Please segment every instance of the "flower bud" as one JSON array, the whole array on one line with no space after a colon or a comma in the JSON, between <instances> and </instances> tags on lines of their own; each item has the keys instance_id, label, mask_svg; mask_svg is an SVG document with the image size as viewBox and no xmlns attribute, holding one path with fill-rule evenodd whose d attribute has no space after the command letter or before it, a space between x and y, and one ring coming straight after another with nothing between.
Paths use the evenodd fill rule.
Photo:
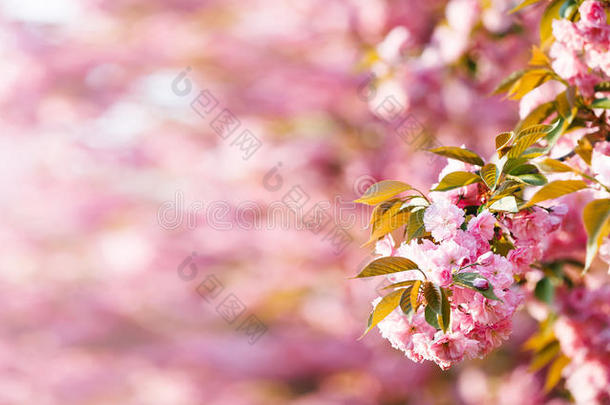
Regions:
<instances>
[{"instance_id":1,"label":"flower bud","mask_svg":"<svg viewBox=\"0 0 610 405\"><path fill-rule=\"evenodd\" d=\"M492 263L494 253L490 251L482 255L477 259L477 262L482 265L488 265Z\"/></svg>"},{"instance_id":2,"label":"flower bud","mask_svg":"<svg viewBox=\"0 0 610 405\"><path fill-rule=\"evenodd\" d=\"M480 278L478 278L473 281L473 283L474 287L480 290L485 290L489 289L489 283L486 279Z\"/></svg>"}]
</instances>

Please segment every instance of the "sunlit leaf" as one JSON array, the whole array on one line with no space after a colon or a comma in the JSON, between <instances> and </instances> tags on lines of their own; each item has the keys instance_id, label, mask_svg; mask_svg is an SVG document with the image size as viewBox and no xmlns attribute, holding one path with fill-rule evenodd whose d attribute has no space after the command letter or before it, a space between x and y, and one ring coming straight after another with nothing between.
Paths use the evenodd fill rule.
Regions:
<instances>
[{"instance_id":1,"label":"sunlit leaf","mask_svg":"<svg viewBox=\"0 0 610 405\"><path fill-rule=\"evenodd\" d=\"M371 313L369 317L368 324L367 328L360 338L361 339L365 335L381 321L387 317L399 304L401 296L403 292L402 290L396 290L383 297L380 302L376 305L374 309Z\"/></svg>"},{"instance_id":2,"label":"sunlit leaf","mask_svg":"<svg viewBox=\"0 0 610 405\"><path fill-rule=\"evenodd\" d=\"M517 140L524 138L536 139L536 140L549 133L553 129L553 125L543 124L538 124L525 128L518 132L517 136Z\"/></svg>"},{"instance_id":3,"label":"sunlit leaf","mask_svg":"<svg viewBox=\"0 0 610 405\"><path fill-rule=\"evenodd\" d=\"M496 136L495 141L496 148L497 150L509 145L512 139L514 139L515 134L512 132L503 132Z\"/></svg>"},{"instance_id":4,"label":"sunlit leaf","mask_svg":"<svg viewBox=\"0 0 610 405\"><path fill-rule=\"evenodd\" d=\"M570 358L564 355L558 356L549 367L545 381L544 390L547 393L551 391L559 382L561 378L563 369L570 363Z\"/></svg>"},{"instance_id":5,"label":"sunlit leaf","mask_svg":"<svg viewBox=\"0 0 610 405\"><path fill-rule=\"evenodd\" d=\"M462 171L456 171L448 174L442 179L436 188L431 191L446 191L482 181L481 177L474 173Z\"/></svg>"},{"instance_id":6,"label":"sunlit leaf","mask_svg":"<svg viewBox=\"0 0 610 405\"><path fill-rule=\"evenodd\" d=\"M376 259L367 265L355 278L360 278L376 276L411 270L418 270L417 264L406 258L395 256L391 257L384 257Z\"/></svg>"},{"instance_id":7,"label":"sunlit leaf","mask_svg":"<svg viewBox=\"0 0 610 405\"><path fill-rule=\"evenodd\" d=\"M530 200L523 207L529 207L546 200L553 199L584 189L588 187L584 181L578 180L557 180L547 184L537 191Z\"/></svg>"},{"instance_id":8,"label":"sunlit leaf","mask_svg":"<svg viewBox=\"0 0 610 405\"><path fill-rule=\"evenodd\" d=\"M523 350L539 351L543 348L550 344L551 342L556 341L556 339L553 328L555 317L551 315L541 322L539 326L539 330L530 337L523 345Z\"/></svg>"},{"instance_id":9,"label":"sunlit leaf","mask_svg":"<svg viewBox=\"0 0 610 405\"><path fill-rule=\"evenodd\" d=\"M496 186L500 173L496 165L492 163L489 163L482 167L480 173L483 180L490 190L494 190Z\"/></svg>"},{"instance_id":10,"label":"sunlit leaf","mask_svg":"<svg viewBox=\"0 0 610 405\"><path fill-rule=\"evenodd\" d=\"M516 213L519 211L517 202L515 197L511 195L503 197L496 201L492 203L489 207L490 211L507 212Z\"/></svg>"},{"instance_id":11,"label":"sunlit leaf","mask_svg":"<svg viewBox=\"0 0 610 405\"><path fill-rule=\"evenodd\" d=\"M540 24L539 33L540 31L540 41L542 49L547 49L551 44L553 39L552 32L552 21L555 19L560 19L560 15L559 13L564 0L553 0L547 7L544 12L541 19Z\"/></svg>"},{"instance_id":12,"label":"sunlit leaf","mask_svg":"<svg viewBox=\"0 0 610 405\"><path fill-rule=\"evenodd\" d=\"M552 124L553 128L544 138L547 144L544 148L539 148L539 153L545 153L549 151L553 147L557 141L564 133L564 132L571 122L573 117L569 119L565 119L559 116L556 121Z\"/></svg>"},{"instance_id":13,"label":"sunlit leaf","mask_svg":"<svg viewBox=\"0 0 610 405\"><path fill-rule=\"evenodd\" d=\"M593 146L590 140L585 136L578 140L577 145L574 149L575 153L579 155L588 165L591 165L591 162L593 150Z\"/></svg>"},{"instance_id":14,"label":"sunlit leaf","mask_svg":"<svg viewBox=\"0 0 610 405\"><path fill-rule=\"evenodd\" d=\"M359 199L354 201L370 205L376 205L398 194L413 189L410 185L400 181L386 180L371 185Z\"/></svg>"},{"instance_id":15,"label":"sunlit leaf","mask_svg":"<svg viewBox=\"0 0 610 405\"><path fill-rule=\"evenodd\" d=\"M413 197L415 198L410 199L402 204L400 208L401 211L406 209L410 209L414 207L425 207L431 204L424 198L416 196Z\"/></svg>"},{"instance_id":16,"label":"sunlit leaf","mask_svg":"<svg viewBox=\"0 0 610 405\"><path fill-rule=\"evenodd\" d=\"M419 308L420 302L420 297L419 293L422 282L418 280L416 280L411 289L410 298L410 302L413 309L415 312Z\"/></svg>"},{"instance_id":17,"label":"sunlit leaf","mask_svg":"<svg viewBox=\"0 0 610 405\"><path fill-rule=\"evenodd\" d=\"M536 164L542 171L549 172L572 172L573 170L571 167L555 159L547 158Z\"/></svg>"},{"instance_id":18,"label":"sunlit leaf","mask_svg":"<svg viewBox=\"0 0 610 405\"><path fill-rule=\"evenodd\" d=\"M462 148L450 146L443 146L433 149L429 150L430 152L449 158L465 162L471 164L481 166L484 164L484 161L474 152L465 148Z\"/></svg>"},{"instance_id":19,"label":"sunlit leaf","mask_svg":"<svg viewBox=\"0 0 610 405\"><path fill-rule=\"evenodd\" d=\"M513 146L508 153L508 158L517 158L523 154L527 148L534 144L544 137L555 128L551 125L540 124L530 127L526 128L520 131L517 136L516 140Z\"/></svg>"},{"instance_id":20,"label":"sunlit leaf","mask_svg":"<svg viewBox=\"0 0 610 405\"><path fill-rule=\"evenodd\" d=\"M380 219L382 215L393 207L400 203L401 205L398 205L398 209L400 209L403 203L400 199L390 199L392 200L385 201L378 205L374 208L371 214L370 223L372 225Z\"/></svg>"},{"instance_id":21,"label":"sunlit leaf","mask_svg":"<svg viewBox=\"0 0 610 405\"><path fill-rule=\"evenodd\" d=\"M499 85L495 88L492 94L498 94L506 92L525 74L526 70L520 70L512 73L507 77L501 81Z\"/></svg>"},{"instance_id":22,"label":"sunlit leaf","mask_svg":"<svg viewBox=\"0 0 610 405\"><path fill-rule=\"evenodd\" d=\"M530 59L529 64L531 66L543 66L547 67L551 64L549 59L540 48L533 44L532 49L532 55Z\"/></svg>"},{"instance_id":23,"label":"sunlit leaf","mask_svg":"<svg viewBox=\"0 0 610 405\"><path fill-rule=\"evenodd\" d=\"M610 199L598 199L592 201L586 205L583 211L583 220L587 234L587 251L584 271L587 271L591 264L603 240L610 232Z\"/></svg>"},{"instance_id":24,"label":"sunlit leaf","mask_svg":"<svg viewBox=\"0 0 610 405\"><path fill-rule=\"evenodd\" d=\"M407 226L406 239L406 243L410 242L414 238L421 237L425 232L425 227L423 219L424 215L424 208L419 210L411 213Z\"/></svg>"},{"instance_id":25,"label":"sunlit leaf","mask_svg":"<svg viewBox=\"0 0 610 405\"><path fill-rule=\"evenodd\" d=\"M514 132L503 132L496 136L495 140L496 150L500 159L509 151L515 136Z\"/></svg>"},{"instance_id":26,"label":"sunlit leaf","mask_svg":"<svg viewBox=\"0 0 610 405\"><path fill-rule=\"evenodd\" d=\"M371 235L368 241L364 244L365 246L373 243L383 236L408 223L410 212L408 211L399 211L403 203L399 200L393 200L394 202L387 208L378 212L374 210L373 214L376 218L371 228Z\"/></svg>"},{"instance_id":27,"label":"sunlit leaf","mask_svg":"<svg viewBox=\"0 0 610 405\"><path fill-rule=\"evenodd\" d=\"M509 98L515 100L520 99L534 89L553 78L552 72L548 69L535 68L527 70L511 87L508 93Z\"/></svg>"},{"instance_id":28,"label":"sunlit leaf","mask_svg":"<svg viewBox=\"0 0 610 405\"><path fill-rule=\"evenodd\" d=\"M441 288L441 313L437 315L437 319L440 326L444 333L449 329L451 320L451 309L447 294L448 294L447 290Z\"/></svg>"},{"instance_id":29,"label":"sunlit leaf","mask_svg":"<svg viewBox=\"0 0 610 405\"><path fill-rule=\"evenodd\" d=\"M517 132L524 128L539 124L548 118L555 109L555 105L554 101L550 101L542 104L533 109L524 119L520 121L515 130Z\"/></svg>"},{"instance_id":30,"label":"sunlit leaf","mask_svg":"<svg viewBox=\"0 0 610 405\"><path fill-rule=\"evenodd\" d=\"M575 90L572 86L565 91L561 93L555 98L555 104L558 114L566 120L568 124L571 123L572 119L577 112L577 108L574 101L575 97Z\"/></svg>"},{"instance_id":31,"label":"sunlit leaf","mask_svg":"<svg viewBox=\"0 0 610 405\"><path fill-rule=\"evenodd\" d=\"M559 354L560 350L559 342L553 340L553 342L544 347L542 350L535 354L533 358L529 368L531 372L535 372L539 370L545 366L550 362Z\"/></svg>"}]
</instances>

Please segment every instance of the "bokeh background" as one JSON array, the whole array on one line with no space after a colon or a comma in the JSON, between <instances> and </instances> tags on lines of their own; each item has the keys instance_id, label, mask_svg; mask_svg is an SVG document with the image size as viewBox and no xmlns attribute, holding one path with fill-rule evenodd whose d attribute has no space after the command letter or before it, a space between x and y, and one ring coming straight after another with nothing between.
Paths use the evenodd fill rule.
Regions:
<instances>
[{"instance_id":1,"label":"bokeh background","mask_svg":"<svg viewBox=\"0 0 610 405\"><path fill-rule=\"evenodd\" d=\"M247 0L1 0L0 5L0 164L2 168L0 284L0 404L170 404L174 405L343 404L542 404L540 377L526 371L527 354L519 348L535 325L525 314L517 318L513 339L486 360L467 362L446 373L431 364L413 364L373 332L358 342L379 283L349 279L371 256L371 250L359 246L367 240L368 209L350 202L376 180L401 179L424 189L434 182L444 163L421 150L434 145L464 145L487 157L495 134L512 128L519 118L519 104L489 94L504 76L527 61L539 11L509 16L512 0ZM315 207L322 209L314 228L302 226Z\"/></svg>"}]
</instances>

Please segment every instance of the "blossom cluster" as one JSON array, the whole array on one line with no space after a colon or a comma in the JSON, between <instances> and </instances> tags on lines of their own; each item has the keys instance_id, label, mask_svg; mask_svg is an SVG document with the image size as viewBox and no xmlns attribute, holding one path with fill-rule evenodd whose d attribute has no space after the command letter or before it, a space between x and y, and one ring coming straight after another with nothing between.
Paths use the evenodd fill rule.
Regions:
<instances>
[{"instance_id":1,"label":"blossom cluster","mask_svg":"<svg viewBox=\"0 0 610 405\"><path fill-rule=\"evenodd\" d=\"M486 209L468 216L462 206L469 193L474 200L480 200L485 197L476 193L477 185L469 185L447 193L431 193L432 202L424 211L423 220L426 231L430 233L430 237L401 243L396 249L390 234L377 243L376 251L383 256L395 256L407 258L415 262L423 272L427 280L449 291L451 327L446 331L438 330L427 321L425 310L421 307L411 316L406 316L399 307L378 324L382 336L413 361L431 360L445 370L461 360L483 357L508 338L512 330L512 317L523 300L523 295L513 287L514 277L525 273L543 254L545 237L557 230L567 210L562 205L548 210L536 207L513 215L493 213ZM494 252L493 243L503 236L510 238L515 247L505 256ZM422 278L421 273L411 272L388 274L387 279L392 283ZM471 289L457 282L455 277L463 273L474 273ZM489 290L493 291L497 300L481 293ZM372 303L378 305L380 297Z\"/></svg>"},{"instance_id":2,"label":"blossom cluster","mask_svg":"<svg viewBox=\"0 0 610 405\"><path fill-rule=\"evenodd\" d=\"M556 40L551 47L550 54L552 61L552 66L556 73L571 84L578 86L585 95L593 95L595 85L610 76L610 27L607 23L604 3L593 0L587 0L579 6L580 20L576 22L565 19L559 19L552 22L553 35Z\"/></svg>"}]
</instances>

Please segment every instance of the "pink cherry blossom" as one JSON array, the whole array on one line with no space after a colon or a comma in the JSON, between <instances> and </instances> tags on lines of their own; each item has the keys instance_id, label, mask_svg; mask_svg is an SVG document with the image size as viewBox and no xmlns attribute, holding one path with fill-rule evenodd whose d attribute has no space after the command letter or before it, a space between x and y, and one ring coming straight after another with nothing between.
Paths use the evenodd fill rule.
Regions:
<instances>
[{"instance_id":1,"label":"pink cherry blossom","mask_svg":"<svg viewBox=\"0 0 610 405\"><path fill-rule=\"evenodd\" d=\"M430 205L426 210L423 218L426 230L430 232L436 241L441 241L453 235L464 221L464 211L454 205L447 199L439 199L439 200Z\"/></svg>"},{"instance_id":2,"label":"pink cherry blossom","mask_svg":"<svg viewBox=\"0 0 610 405\"><path fill-rule=\"evenodd\" d=\"M491 240L494 234L494 225L496 221L495 217L492 213L487 210L484 210L475 217L470 220L467 227L468 232L477 237L485 241Z\"/></svg>"},{"instance_id":3,"label":"pink cherry blossom","mask_svg":"<svg viewBox=\"0 0 610 405\"><path fill-rule=\"evenodd\" d=\"M581 18L580 22L584 25L594 27L604 27L607 25L606 20L606 16L605 9L603 5L600 1L591 0L587 0L582 3L579 8L579 11Z\"/></svg>"}]
</instances>

